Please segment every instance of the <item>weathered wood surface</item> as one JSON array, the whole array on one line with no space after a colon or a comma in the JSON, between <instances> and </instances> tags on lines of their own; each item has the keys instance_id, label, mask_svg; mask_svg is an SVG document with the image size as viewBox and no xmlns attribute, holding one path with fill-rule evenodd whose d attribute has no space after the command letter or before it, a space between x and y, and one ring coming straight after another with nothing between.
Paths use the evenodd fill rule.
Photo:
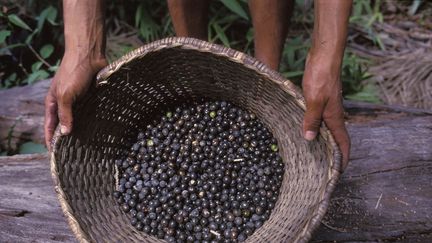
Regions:
<instances>
[{"instance_id":1,"label":"weathered wood surface","mask_svg":"<svg viewBox=\"0 0 432 243\"><path fill-rule=\"evenodd\" d=\"M38 155L25 155L9 157L0 157L0 242L4 243L8 242L12 243L25 242L74 242L76 241L66 222L55 194L49 168L48 156L44 154Z\"/></svg>"},{"instance_id":2,"label":"weathered wood surface","mask_svg":"<svg viewBox=\"0 0 432 243\"><path fill-rule=\"evenodd\" d=\"M5 90L0 90L0 95L1 99L0 106L0 148L4 149L12 150L16 149L16 145L22 143L22 142L31 140L43 143L43 130L44 112L44 98L48 89L50 84L50 80L36 82L34 85L14 88Z\"/></svg>"},{"instance_id":3,"label":"weathered wood surface","mask_svg":"<svg viewBox=\"0 0 432 243\"><path fill-rule=\"evenodd\" d=\"M350 165L342 177L333 196L330 208L321 226L314 235L313 242L375 242L380 241L403 242L432 242L432 114L428 111L398 107L379 106L347 102L345 106L349 114L348 129L352 139L352 152ZM34 155L32 156L17 156L0 158L0 242L70 242L75 241L62 214L54 192L49 170L49 164L46 155Z\"/></svg>"},{"instance_id":4,"label":"weathered wood surface","mask_svg":"<svg viewBox=\"0 0 432 243\"><path fill-rule=\"evenodd\" d=\"M333 195L330 208L314 238L314 242L347 242L380 241L403 242L432 242L432 116L406 116L402 114L393 114L390 120L367 121L366 123L355 123L349 125L349 132L352 139L352 147L350 164L340 181Z\"/></svg>"}]
</instances>

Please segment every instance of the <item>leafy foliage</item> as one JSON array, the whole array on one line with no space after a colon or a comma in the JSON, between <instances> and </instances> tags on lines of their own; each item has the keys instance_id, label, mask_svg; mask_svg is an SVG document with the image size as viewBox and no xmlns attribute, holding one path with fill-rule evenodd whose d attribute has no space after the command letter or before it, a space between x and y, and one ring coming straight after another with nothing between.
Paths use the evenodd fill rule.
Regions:
<instances>
[{"instance_id":1,"label":"leafy foliage","mask_svg":"<svg viewBox=\"0 0 432 243\"><path fill-rule=\"evenodd\" d=\"M58 66L63 46L63 36L60 24L58 21L58 7L54 1L6 1L0 13L0 53L0 88L7 88L19 85L31 84L38 80L47 78L53 75Z\"/></svg>"},{"instance_id":2,"label":"leafy foliage","mask_svg":"<svg viewBox=\"0 0 432 243\"><path fill-rule=\"evenodd\" d=\"M0 33L0 77L1 81L0 87L9 87L28 84L52 76L57 68L64 48L61 18L57 15L60 7L56 2L48 0L41 1L6 1L6 11L0 14L0 25L2 29ZM158 1L154 0L144 1L132 0L127 4L111 1L107 8L107 19L108 33L119 23L136 30L136 35L144 42L148 42L174 34L170 18L167 10L166 1ZM208 27L209 41L221 44L253 54L253 30L246 0L221 0L212 3L210 9L210 18ZM309 34L313 21L313 15L311 10L305 9L304 0L297 0L291 27L293 35L288 38L283 53L281 68L281 73L298 84L300 84L302 78L305 59L310 45ZM360 90L354 87L367 77L363 64L354 54L349 54L349 58L345 58L342 76L344 81L349 86L345 89L348 95ZM364 0L366 1L355 1L351 22L370 26L375 20L382 21L382 15L379 10L380 1ZM117 58L134 47L123 43L124 46L116 49L112 56ZM375 42L380 43L378 38Z\"/></svg>"},{"instance_id":3,"label":"leafy foliage","mask_svg":"<svg viewBox=\"0 0 432 243\"><path fill-rule=\"evenodd\" d=\"M9 88L15 86L31 84L41 79L52 77L57 69L64 50L64 42L61 11L61 1L45 0L3 0L0 12L0 88ZM175 34L172 25L171 19L168 13L166 1L150 0L145 1L131 0L126 2L118 1L107 1L106 23L109 40L107 53L109 60L113 60L133 49L138 45ZM208 41L225 45L252 55L253 51L253 30L247 0L220 0L211 2L208 29ZM300 85L302 80L305 60L310 46L310 35L313 25L313 12L310 0L296 0L289 33L282 56L280 71L285 77ZM344 57L341 74L345 98L373 102L379 102L377 88L365 81L370 77L367 71L368 61L347 50ZM368 32L368 37L378 47L385 48L381 42L379 33L375 33L372 27L375 22L383 21L384 16L382 8L385 1L381 0L362 0L354 2L350 24L360 26ZM405 5L409 5L409 14L417 14L428 1L416 0L406 1ZM34 151L42 151L40 147L32 143L24 143L19 152Z\"/></svg>"},{"instance_id":4,"label":"leafy foliage","mask_svg":"<svg viewBox=\"0 0 432 243\"><path fill-rule=\"evenodd\" d=\"M381 4L381 0L374 1L368 0L358 1L354 4L353 9L353 13L350 19L350 23L361 26L367 31L369 39L371 39L374 43L376 45L383 49L385 48L378 34L379 33L375 33L372 27L373 23L377 21L382 22L383 20L383 15L380 9Z\"/></svg>"}]
</instances>

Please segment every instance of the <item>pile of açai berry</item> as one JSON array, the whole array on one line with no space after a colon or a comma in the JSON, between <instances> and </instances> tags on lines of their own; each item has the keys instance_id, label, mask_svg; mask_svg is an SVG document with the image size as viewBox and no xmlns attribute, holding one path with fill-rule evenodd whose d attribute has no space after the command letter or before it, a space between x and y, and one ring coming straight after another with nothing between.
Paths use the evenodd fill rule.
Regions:
<instances>
[{"instance_id":1,"label":"pile of a\u00e7ai berry","mask_svg":"<svg viewBox=\"0 0 432 243\"><path fill-rule=\"evenodd\" d=\"M132 147L126 158L116 161L120 174L118 190L113 193L123 211L129 214L131 224L139 230L170 242L232 242L243 241L262 225L268 219L277 200L283 177L284 165L278 151L277 143L268 129L252 114L224 101L211 101L177 107L174 112L168 112L159 120L150 125L138 135L138 141Z\"/></svg>"}]
</instances>

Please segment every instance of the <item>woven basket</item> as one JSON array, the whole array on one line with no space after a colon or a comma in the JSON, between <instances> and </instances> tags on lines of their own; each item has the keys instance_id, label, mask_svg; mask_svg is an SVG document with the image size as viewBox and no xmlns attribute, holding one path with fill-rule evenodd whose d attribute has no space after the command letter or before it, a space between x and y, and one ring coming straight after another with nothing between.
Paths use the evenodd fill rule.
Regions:
<instances>
[{"instance_id":1,"label":"woven basket","mask_svg":"<svg viewBox=\"0 0 432 243\"><path fill-rule=\"evenodd\" d=\"M281 155L286 166L283 182L279 198L269 220L251 236L246 240L251 243L288 242L305 242L309 240L312 232L318 225L325 212L339 174L341 154L327 128L322 127L318 139L312 142L305 141L302 136L301 127L305 106L302 96L297 88L293 84L252 57L225 47L190 38L167 38L144 46L126 55L101 71L98 75L95 87L75 106L73 133L67 136L60 136L57 130L53 144L54 148L51 159L51 170L62 209L76 237L82 242L164 242L137 230L130 225L129 216L122 212L111 194L116 188L116 170L114 161L129 149L139 129L144 127L157 114L183 102L203 97L227 100L256 114L267 127L271 130L278 142Z\"/></svg>"}]
</instances>

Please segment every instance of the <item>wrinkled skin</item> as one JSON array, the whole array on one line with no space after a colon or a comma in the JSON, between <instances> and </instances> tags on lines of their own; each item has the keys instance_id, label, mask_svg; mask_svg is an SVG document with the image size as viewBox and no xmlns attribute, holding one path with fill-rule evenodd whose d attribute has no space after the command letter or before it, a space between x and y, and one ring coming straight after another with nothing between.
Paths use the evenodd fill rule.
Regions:
<instances>
[{"instance_id":1,"label":"wrinkled skin","mask_svg":"<svg viewBox=\"0 0 432 243\"><path fill-rule=\"evenodd\" d=\"M342 103L340 72L347 32L348 21L352 0L314 0L315 18L312 44L306 63L303 81L303 88L306 101L306 111L303 123L303 133L306 140L314 140L318 134L320 126L323 120L334 136L336 142L340 148L343 156L343 169L347 167L349 157L350 141L344 122L344 113ZM105 49L104 16L104 0L63 0L64 12L66 51L60 67L53 80L46 98L45 123L45 135L47 147L50 148L50 143L55 128L59 122L62 134L69 134L73 127L72 107L74 102L82 96L87 91L93 80L96 73L107 64L104 53ZM249 0L249 5L255 32L255 56L271 68L277 70L279 66L281 54L287 32L290 17L293 7L293 0L273 0L264 2L260 0ZM205 40L207 35L208 7L210 0L168 0L169 9L177 35L193 37Z\"/></svg>"},{"instance_id":2,"label":"wrinkled skin","mask_svg":"<svg viewBox=\"0 0 432 243\"><path fill-rule=\"evenodd\" d=\"M60 66L53 79L45 100L45 142L48 148L51 149L50 145L54 131L59 123L63 135L69 134L72 130L73 126L72 107L74 102L85 94L92 83L97 72L107 64L105 56L104 10L104 1L100 0L91 1L79 0L63 0L64 13L65 53Z\"/></svg>"},{"instance_id":3,"label":"wrinkled skin","mask_svg":"<svg viewBox=\"0 0 432 243\"><path fill-rule=\"evenodd\" d=\"M306 111L303 123L303 130L305 139L312 140L317 136L321 122L324 121L329 130L331 131L342 153L342 171L346 168L349 159L350 143L350 139L344 123L344 111L342 103L342 84L340 78L341 67L345 45L347 33L349 13L352 5L352 1L346 0L316 0L314 9L315 13L315 19L312 46L309 52L305 67L305 71L302 84L306 103Z\"/></svg>"},{"instance_id":4,"label":"wrinkled skin","mask_svg":"<svg viewBox=\"0 0 432 243\"><path fill-rule=\"evenodd\" d=\"M92 83L95 75L100 69L107 65L107 61L103 59L98 61L82 60L76 57L64 57L59 69L53 79L45 100L45 140L47 147L50 147L50 143L55 129L60 120L61 134L68 134L71 132L73 123L72 108L73 103L84 94L85 94Z\"/></svg>"},{"instance_id":5,"label":"wrinkled skin","mask_svg":"<svg viewBox=\"0 0 432 243\"><path fill-rule=\"evenodd\" d=\"M316 62L321 63L320 58L309 56L307 59L305 73L303 80L303 87L307 110L304 117L303 125L304 137L308 140L313 140L317 136L322 121L324 121L327 127L333 135L342 153L342 171L347 167L350 147L350 139L344 123L344 111L342 103L342 95L341 91L342 87L339 76L339 74L335 75L329 72L323 65L315 64Z\"/></svg>"}]
</instances>

